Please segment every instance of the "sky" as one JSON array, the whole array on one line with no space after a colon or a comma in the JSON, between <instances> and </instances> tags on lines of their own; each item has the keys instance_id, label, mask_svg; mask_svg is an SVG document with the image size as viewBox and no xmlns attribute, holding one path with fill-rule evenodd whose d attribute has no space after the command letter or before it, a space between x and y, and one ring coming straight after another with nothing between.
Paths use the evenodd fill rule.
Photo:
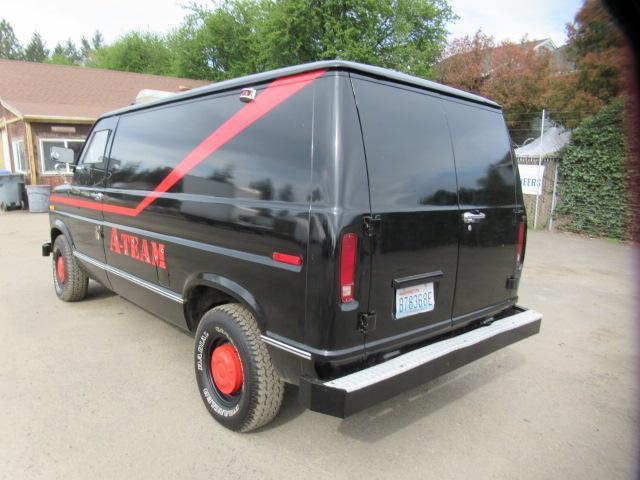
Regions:
<instances>
[{"instance_id":1,"label":"sky","mask_svg":"<svg viewBox=\"0 0 640 480\"><path fill-rule=\"evenodd\" d=\"M165 32L178 25L186 12L183 7L190 0L62 0L53 1L37 0L0 0L0 18L4 18L11 23L21 43L26 44L34 30L41 34L49 49L70 37L77 43L82 35L90 38L96 29L100 30L108 43L129 30L146 30ZM449 0L450 5L460 19L449 26L451 38L474 34L480 28L487 34L492 35L498 40L520 40L526 33L531 39L552 38L558 47L566 41L564 25L571 21L582 4L582 0Z\"/></svg>"},{"instance_id":2,"label":"sky","mask_svg":"<svg viewBox=\"0 0 640 480\"><path fill-rule=\"evenodd\" d=\"M514 0L510 1L500 0L449 0L453 11L461 18L449 27L452 37L460 37L474 34L478 29L482 29L484 33L494 36L498 41L503 40L519 41L526 33L530 39L552 38L557 47L566 42L566 36L565 25L573 20L576 13L582 5L582 0Z\"/></svg>"}]
</instances>

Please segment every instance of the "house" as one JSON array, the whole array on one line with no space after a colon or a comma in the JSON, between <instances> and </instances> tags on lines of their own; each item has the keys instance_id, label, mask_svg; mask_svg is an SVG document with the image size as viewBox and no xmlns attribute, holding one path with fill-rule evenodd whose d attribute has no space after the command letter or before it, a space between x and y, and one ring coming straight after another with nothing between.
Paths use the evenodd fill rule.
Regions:
<instances>
[{"instance_id":1,"label":"house","mask_svg":"<svg viewBox=\"0 0 640 480\"><path fill-rule=\"evenodd\" d=\"M101 114L131 104L142 89L177 92L205 85L209 82L178 78L73 66L67 66L0 59L0 169L25 175L26 183L56 185L64 182L64 178L56 169L49 157L52 146L63 146L79 152L92 125Z\"/></svg>"}]
</instances>

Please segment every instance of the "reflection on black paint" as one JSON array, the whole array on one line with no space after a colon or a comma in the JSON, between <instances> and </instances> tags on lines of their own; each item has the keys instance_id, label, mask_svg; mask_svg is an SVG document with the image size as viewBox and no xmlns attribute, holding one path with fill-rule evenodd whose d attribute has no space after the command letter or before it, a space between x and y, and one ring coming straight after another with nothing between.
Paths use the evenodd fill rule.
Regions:
<instances>
[{"instance_id":1,"label":"reflection on black paint","mask_svg":"<svg viewBox=\"0 0 640 480\"><path fill-rule=\"evenodd\" d=\"M238 135L195 167L168 192L173 193L187 192L217 197L270 200L276 199L283 202L306 202L310 194L309 164L311 140L312 89L304 89ZM236 95L225 95L126 115L121 118L111 155L113 160L120 163L110 176L110 187L143 190L153 190L191 151L244 105Z\"/></svg>"},{"instance_id":2,"label":"reflection on black paint","mask_svg":"<svg viewBox=\"0 0 640 480\"><path fill-rule=\"evenodd\" d=\"M492 206L513 205L515 198L514 185L515 179L509 140L503 118L499 111L448 101L445 106L452 134L458 177L460 204L464 206Z\"/></svg>"},{"instance_id":3,"label":"reflection on black paint","mask_svg":"<svg viewBox=\"0 0 640 480\"><path fill-rule=\"evenodd\" d=\"M422 205L457 206L456 181L453 163L451 143L440 99L432 96L398 88L392 88L372 82L361 82L362 87L358 91L359 100L366 103L366 111L361 115L367 151L367 161L370 175L372 211L377 212Z\"/></svg>"},{"instance_id":4,"label":"reflection on black paint","mask_svg":"<svg viewBox=\"0 0 640 480\"><path fill-rule=\"evenodd\" d=\"M434 193L434 194L420 199L420 205L434 205L438 206L455 205L457 202L457 195L455 191L439 190Z\"/></svg>"}]
</instances>

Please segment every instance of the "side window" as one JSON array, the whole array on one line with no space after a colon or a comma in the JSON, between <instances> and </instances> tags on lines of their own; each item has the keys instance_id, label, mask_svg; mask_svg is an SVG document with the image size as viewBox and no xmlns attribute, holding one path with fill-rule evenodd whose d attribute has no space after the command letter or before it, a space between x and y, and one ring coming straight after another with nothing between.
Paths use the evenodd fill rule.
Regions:
<instances>
[{"instance_id":1,"label":"side window","mask_svg":"<svg viewBox=\"0 0 640 480\"><path fill-rule=\"evenodd\" d=\"M460 102L448 100L444 102L452 136L457 169L460 200L461 206L489 206L512 205L515 200L515 175L511 152L511 144L504 120L499 111Z\"/></svg>"},{"instance_id":2,"label":"side window","mask_svg":"<svg viewBox=\"0 0 640 480\"><path fill-rule=\"evenodd\" d=\"M102 164L105 159L104 155L107 142L109 136L110 130L100 130L94 132L85 151L80 163L83 164Z\"/></svg>"},{"instance_id":3,"label":"side window","mask_svg":"<svg viewBox=\"0 0 640 480\"><path fill-rule=\"evenodd\" d=\"M305 88L235 135L206 158L187 171L183 178L169 192L198 194L231 198L241 198L295 202L306 202L309 196L310 184L311 132L313 88ZM215 131L245 106L237 92L164 107L149 111L137 112L121 117L111 152L109 186L113 188L152 190L181 162Z\"/></svg>"},{"instance_id":4,"label":"side window","mask_svg":"<svg viewBox=\"0 0 640 480\"><path fill-rule=\"evenodd\" d=\"M437 97L399 87L386 85L371 81L354 78L353 83L361 119L370 181L372 211L376 213L406 208L457 205L456 181L452 147L441 100Z\"/></svg>"}]
</instances>

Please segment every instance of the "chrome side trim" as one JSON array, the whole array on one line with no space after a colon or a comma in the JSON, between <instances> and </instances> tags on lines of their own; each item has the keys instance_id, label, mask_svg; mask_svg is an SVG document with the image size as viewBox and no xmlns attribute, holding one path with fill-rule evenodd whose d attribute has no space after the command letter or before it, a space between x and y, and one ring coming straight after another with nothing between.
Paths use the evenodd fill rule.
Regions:
<instances>
[{"instance_id":1,"label":"chrome side trim","mask_svg":"<svg viewBox=\"0 0 640 480\"><path fill-rule=\"evenodd\" d=\"M266 343L275 347L283 350L305 359L309 361L312 357L311 353L285 343L274 339L265 335L261 335L261 339Z\"/></svg>"},{"instance_id":2,"label":"chrome side trim","mask_svg":"<svg viewBox=\"0 0 640 480\"><path fill-rule=\"evenodd\" d=\"M140 286L165 297L171 300L183 304L184 300L181 295L179 295L169 290L129 274L121 270L106 264L86 255L74 250L73 254L82 261L88 263Z\"/></svg>"},{"instance_id":3,"label":"chrome side trim","mask_svg":"<svg viewBox=\"0 0 640 480\"><path fill-rule=\"evenodd\" d=\"M76 219L82 221L84 221L98 225L102 225L104 222L99 220L90 218L88 217L82 216L59 210L58 211L57 209L52 211L52 213L61 215Z\"/></svg>"}]
</instances>

